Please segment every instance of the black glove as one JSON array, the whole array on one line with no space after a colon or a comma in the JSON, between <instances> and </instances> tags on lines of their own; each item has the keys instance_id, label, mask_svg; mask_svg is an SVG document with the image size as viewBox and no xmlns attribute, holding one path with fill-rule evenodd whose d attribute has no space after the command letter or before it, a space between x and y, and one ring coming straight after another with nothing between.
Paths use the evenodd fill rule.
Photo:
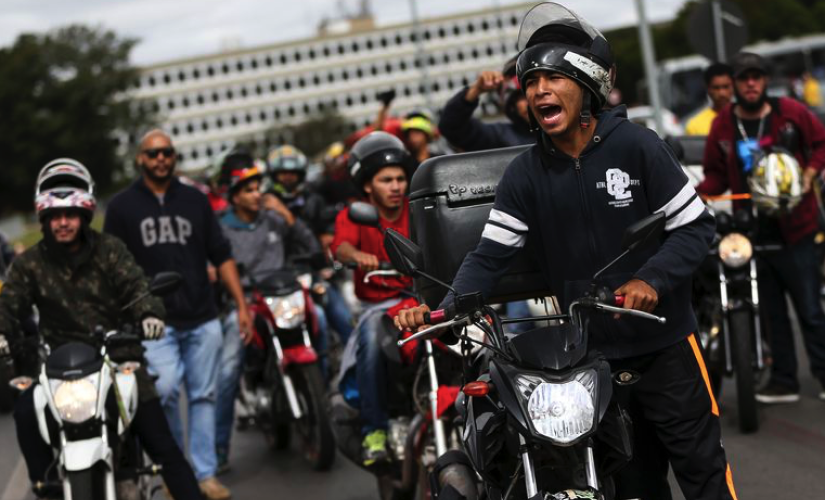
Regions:
<instances>
[{"instance_id":1,"label":"black glove","mask_svg":"<svg viewBox=\"0 0 825 500\"><path fill-rule=\"evenodd\" d=\"M388 107L396 97L396 93L395 89L391 89L386 91L381 92L376 95L377 99L386 107Z\"/></svg>"}]
</instances>

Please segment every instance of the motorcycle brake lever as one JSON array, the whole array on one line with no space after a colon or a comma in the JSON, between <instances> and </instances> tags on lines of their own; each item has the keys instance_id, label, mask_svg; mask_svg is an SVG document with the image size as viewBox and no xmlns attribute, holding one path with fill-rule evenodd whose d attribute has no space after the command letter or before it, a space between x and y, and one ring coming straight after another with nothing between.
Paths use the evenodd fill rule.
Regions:
<instances>
[{"instance_id":1,"label":"motorcycle brake lever","mask_svg":"<svg viewBox=\"0 0 825 500\"><path fill-rule=\"evenodd\" d=\"M661 316L654 315L646 312L632 309L628 309L602 304L597 304L595 309L610 312L618 314L622 314L639 317L645 319L656 321L660 324L666 324L666 318Z\"/></svg>"},{"instance_id":2,"label":"motorcycle brake lever","mask_svg":"<svg viewBox=\"0 0 825 500\"><path fill-rule=\"evenodd\" d=\"M398 348L404 346L405 344L414 340L418 340L437 330L445 329L458 324L469 324L468 318L467 316L458 318L446 322L431 326L414 334L411 336L401 340L397 341Z\"/></svg>"}]
</instances>

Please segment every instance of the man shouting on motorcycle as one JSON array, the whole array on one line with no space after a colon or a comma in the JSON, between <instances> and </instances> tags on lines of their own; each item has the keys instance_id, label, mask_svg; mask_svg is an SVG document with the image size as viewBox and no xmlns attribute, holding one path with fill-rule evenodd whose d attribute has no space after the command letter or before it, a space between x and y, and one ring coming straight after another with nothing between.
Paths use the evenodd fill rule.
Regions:
<instances>
[{"instance_id":1,"label":"man shouting on motorcycle","mask_svg":"<svg viewBox=\"0 0 825 500\"><path fill-rule=\"evenodd\" d=\"M165 310L161 301L151 296L135 301L124 314L121 309L148 292L148 284L144 274L122 242L113 236L98 233L89 227L96 205L93 180L85 166L75 160L63 158L48 163L38 174L35 207L42 226L43 239L15 260L0 298L0 345L8 339L14 347L21 319L29 314L34 305L39 310L39 332L52 350L68 342L83 342L99 347L100 339L92 335L97 326L109 331L131 321L141 325L144 338L154 341L163 335ZM144 369L137 371L139 407L132 425L145 450L154 461L162 465L162 475L171 494L178 499L202 499L195 476L172 437L152 381ZM14 413L18 439L35 493L40 497L59 496L61 488L51 492L46 475L55 459L50 445L41 438L34 406L33 391L30 387L17 401Z\"/></svg>"},{"instance_id":2,"label":"man shouting on motorcycle","mask_svg":"<svg viewBox=\"0 0 825 500\"><path fill-rule=\"evenodd\" d=\"M617 398L634 421L634 454L632 462L615 476L617 498L670 499L667 475L670 464L687 500L735 499L732 477L722 446L718 407L709 389L704 363L694 334L696 323L690 301L691 275L707 253L715 224L669 149L655 133L627 120L625 106L603 110L616 70L610 46L601 33L567 9L551 2L534 6L523 22L518 43L517 75L528 102L532 126L538 134L538 143L511 162L497 187L495 203L476 249L466 257L452 284L459 294L478 291L488 297L514 257L529 239L540 262L544 279L565 305L582 295L595 273L620 253L624 229L653 213L665 213L665 231L660 241L622 261L600 280L625 298L623 307L651 312L667 317L666 325L638 320L593 318L590 345L610 359L612 370L627 369L642 375L637 383L618 389ZM426 305L402 312L396 321L399 327L416 330L423 325ZM454 300L449 294L442 306Z\"/></svg>"}]
</instances>

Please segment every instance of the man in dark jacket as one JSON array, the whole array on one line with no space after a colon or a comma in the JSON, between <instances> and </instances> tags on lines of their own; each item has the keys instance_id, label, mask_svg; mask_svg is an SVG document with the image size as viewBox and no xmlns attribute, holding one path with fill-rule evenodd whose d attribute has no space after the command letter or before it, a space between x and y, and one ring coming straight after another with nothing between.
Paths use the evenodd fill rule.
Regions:
<instances>
[{"instance_id":1,"label":"man in dark jacket","mask_svg":"<svg viewBox=\"0 0 825 500\"><path fill-rule=\"evenodd\" d=\"M515 74L515 57L506 63L502 72L494 71L486 71L481 73L472 85L461 90L444 105L438 126L440 133L455 147L466 152L536 143L536 135L531 132L527 111L527 105ZM485 123L472 116L478 107L481 95L490 92L499 92L502 107L509 121L504 122Z\"/></svg>"},{"instance_id":2,"label":"man in dark jacket","mask_svg":"<svg viewBox=\"0 0 825 500\"><path fill-rule=\"evenodd\" d=\"M37 305L39 312L39 332L52 350L68 342L81 342L100 348L101 339L94 334L97 326L109 331L130 323L141 323L143 337L156 342L163 334L164 308L160 300L147 295L148 285L145 275L121 241L109 235L98 233L89 227L95 206L92 178L80 162L64 158L48 163L39 174L35 208L42 225L43 239L15 259L0 297L0 345L8 338L12 347L16 347L23 318ZM179 447L175 444L152 382L145 370L137 370L139 407L131 426L152 459L163 466L162 473L169 490L176 498L192 500L202 498L195 478ZM31 387L17 401L14 414L19 443L28 467L29 475L37 495L50 495L46 475L54 457L51 446L42 440L38 427ZM128 359L143 357L141 352L132 352L127 348L122 354ZM124 313L122 307L132 304Z\"/></svg>"},{"instance_id":3,"label":"man in dark jacket","mask_svg":"<svg viewBox=\"0 0 825 500\"><path fill-rule=\"evenodd\" d=\"M759 283L760 302L763 308L771 344L773 360L770 383L757 394L757 400L764 403L791 403L799 400L799 386L794 342L786 301L786 294L791 296L800 323L813 374L824 386L819 398L825 400L825 317L819 297L819 263L815 252L814 237L819 227L817 202L811 188L812 180L825 166L825 127L805 106L790 98L771 99L767 97L767 66L760 56L750 53L739 53L734 60L734 85L737 101L723 110L714 122L706 143L703 163L705 179L697 188L700 193L710 195L720 194L729 189L734 193L748 193L749 189L746 180L751 173L754 160L752 148L765 151L777 145L788 149L803 168L803 199L791 212L777 217L761 214L758 218L758 242L783 245L782 251L766 253L760 259L766 264L760 272Z\"/></svg>"},{"instance_id":4,"label":"man in dark jacket","mask_svg":"<svg viewBox=\"0 0 825 500\"><path fill-rule=\"evenodd\" d=\"M657 245L641 248L612 267L599 282L625 297L624 307L666 316L667 325L628 316L617 320L596 316L590 326L589 347L606 355L613 370L631 370L641 375L640 381L617 392L617 398L631 414L634 422L634 456L631 464L615 475L616 498L671 498L667 477L670 464L685 497L694 500L735 500L731 475L722 446L718 407L711 392L700 348L693 333L697 325L690 303L691 275L707 254L715 224L667 146L653 132L628 121L623 105L600 113L612 86L615 67L608 43L599 32L571 12L548 23L531 21L531 15L553 15L563 8L555 4L539 4L524 19L519 41L518 75L530 106L531 117L543 132L539 143L512 161L496 189L496 200L476 250L466 257L452 284L459 294L478 291L487 296L529 238L539 258L545 280L566 307L587 290L594 274L620 254L622 237L627 227L657 212L666 216L665 233ZM423 324L426 305L400 313L397 323L399 327L415 329ZM442 306L453 300L449 294Z\"/></svg>"},{"instance_id":5,"label":"man in dark jacket","mask_svg":"<svg viewBox=\"0 0 825 500\"><path fill-rule=\"evenodd\" d=\"M148 275L171 270L179 272L184 276L182 288L165 299L168 326L166 336L162 341L146 346L150 371L159 377L156 384L170 424L179 445L184 445L183 428L179 411L179 387L184 381L187 392L189 427L189 454L202 489L209 499L223 499L231 497L229 491L215 479L217 464L215 444L215 408L217 375L223 337L217 309L207 274L207 263L213 264L237 306L240 329L247 335L250 330L250 320L229 243L224 237L206 196L195 188L182 184L174 175L176 155L170 138L160 130L153 130L145 135L140 145L137 161L143 176L112 199L107 210L104 230L122 239Z\"/></svg>"}]
</instances>

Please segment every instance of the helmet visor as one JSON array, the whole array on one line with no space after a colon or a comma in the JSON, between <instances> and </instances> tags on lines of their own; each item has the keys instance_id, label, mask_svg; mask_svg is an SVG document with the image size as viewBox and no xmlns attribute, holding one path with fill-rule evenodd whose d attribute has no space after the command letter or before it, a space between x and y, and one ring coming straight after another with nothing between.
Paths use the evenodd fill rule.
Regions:
<instances>
[{"instance_id":1,"label":"helmet visor","mask_svg":"<svg viewBox=\"0 0 825 500\"><path fill-rule=\"evenodd\" d=\"M556 3L546 2L535 6L526 14L522 22L517 43L517 51L522 51L530 45L550 40L541 40L541 36L531 42L535 35L544 28L553 27L558 27L560 32L568 34L576 34L591 41L596 38L602 36L599 31L572 11Z\"/></svg>"}]
</instances>

